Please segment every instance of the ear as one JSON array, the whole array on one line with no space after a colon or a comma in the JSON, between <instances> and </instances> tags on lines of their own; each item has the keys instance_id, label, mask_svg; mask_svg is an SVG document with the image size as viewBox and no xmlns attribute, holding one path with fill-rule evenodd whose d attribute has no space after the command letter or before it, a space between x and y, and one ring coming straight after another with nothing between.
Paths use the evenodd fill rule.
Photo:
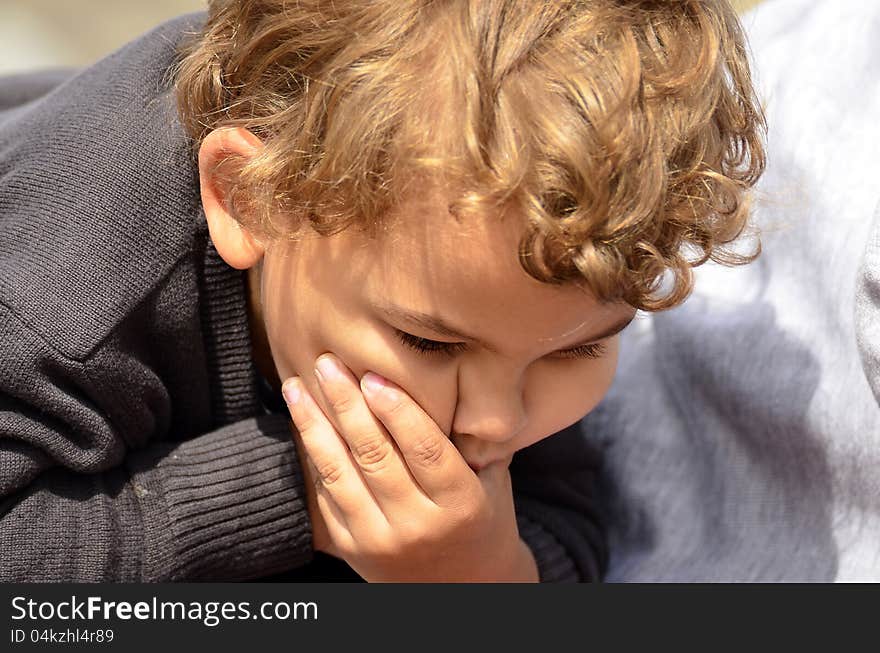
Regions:
<instances>
[{"instance_id":1,"label":"ear","mask_svg":"<svg viewBox=\"0 0 880 653\"><path fill-rule=\"evenodd\" d=\"M230 157L247 160L259 153L263 146L259 138L245 128L222 128L210 132L204 139L200 147L198 161L201 197L211 238L217 251L227 264L236 269L243 270L252 268L262 257L266 247L250 231L241 225L235 217L233 208L228 200L231 187L231 180L220 164Z\"/></svg>"}]
</instances>

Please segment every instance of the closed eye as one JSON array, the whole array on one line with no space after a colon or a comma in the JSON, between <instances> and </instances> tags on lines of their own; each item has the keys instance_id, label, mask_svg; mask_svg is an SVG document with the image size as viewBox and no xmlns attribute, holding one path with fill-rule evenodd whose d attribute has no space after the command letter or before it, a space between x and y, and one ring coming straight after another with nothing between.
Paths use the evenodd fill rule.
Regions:
<instances>
[{"instance_id":1,"label":"closed eye","mask_svg":"<svg viewBox=\"0 0 880 653\"><path fill-rule=\"evenodd\" d=\"M468 349L465 343L454 343L442 342L418 337L398 329L394 329L397 336L402 343L424 355L439 355L450 358ZM601 343L590 343L566 350L561 350L553 353L558 357L569 359L597 359L605 355L607 348Z\"/></svg>"},{"instance_id":2,"label":"closed eye","mask_svg":"<svg viewBox=\"0 0 880 653\"><path fill-rule=\"evenodd\" d=\"M598 359L605 355L607 348L603 343L589 343L571 349L558 351L554 353L563 358L581 358Z\"/></svg>"},{"instance_id":3,"label":"closed eye","mask_svg":"<svg viewBox=\"0 0 880 653\"><path fill-rule=\"evenodd\" d=\"M436 341L415 336L395 328L395 332L403 344L423 354L438 354L451 357L467 349L466 343L451 343Z\"/></svg>"}]
</instances>

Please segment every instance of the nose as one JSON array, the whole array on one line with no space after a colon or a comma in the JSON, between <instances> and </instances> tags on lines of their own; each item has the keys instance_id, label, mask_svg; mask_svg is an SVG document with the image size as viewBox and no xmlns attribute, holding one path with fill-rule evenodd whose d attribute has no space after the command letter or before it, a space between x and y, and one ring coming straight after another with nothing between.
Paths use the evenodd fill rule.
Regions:
<instances>
[{"instance_id":1,"label":"nose","mask_svg":"<svg viewBox=\"0 0 880 653\"><path fill-rule=\"evenodd\" d=\"M497 443L504 443L515 437L525 426L527 419L523 398L523 390L519 381L512 382L508 373L506 380L497 375L493 378L483 374L467 378L460 373L458 398L451 432L473 437L480 440Z\"/></svg>"}]
</instances>

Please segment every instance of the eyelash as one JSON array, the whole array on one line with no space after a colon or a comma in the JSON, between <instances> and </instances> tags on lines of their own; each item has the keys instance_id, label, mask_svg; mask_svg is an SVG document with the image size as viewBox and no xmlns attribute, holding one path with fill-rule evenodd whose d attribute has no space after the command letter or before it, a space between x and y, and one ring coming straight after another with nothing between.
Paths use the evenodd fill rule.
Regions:
<instances>
[{"instance_id":1,"label":"eyelash","mask_svg":"<svg viewBox=\"0 0 880 653\"><path fill-rule=\"evenodd\" d=\"M452 357L461 352L467 349L467 345L463 343L452 343L440 342L418 337L408 333L395 329L396 334L403 344L421 353L428 354L440 354L448 357Z\"/></svg>"},{"instance_id":2,"label":"eyelash","mask_svg":"<svg viewBox=\"0 0 880 653\"><path fill-rule=\"evenodd\" d=\"M435 341L423 338L395 329L396 334L403 344L423 354L429 355L434 354L442 355L450 358L467 349L467 345L463 343L450 343ZM607 352L605 346L600 343L591 343L567 350L556 352L564 359L599 359Z\"/></svg>"}]
</instances>

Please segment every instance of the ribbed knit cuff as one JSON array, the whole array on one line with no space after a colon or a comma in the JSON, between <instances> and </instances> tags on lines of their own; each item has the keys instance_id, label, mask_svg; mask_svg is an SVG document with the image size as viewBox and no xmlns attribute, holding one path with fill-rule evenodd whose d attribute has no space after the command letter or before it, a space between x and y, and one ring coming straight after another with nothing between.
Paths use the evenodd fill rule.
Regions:
<instances>
[{"instance_id":1,"label":"ribbed knit cuff","mask_svg":"<svg viewBox=\"0 0 880 653\"><path fill-rule=\"evenodd\" d=\"M518 512L516 516L520 537L529 547L536 561L538 569L540 582L579 582L580 578L574 563L556 537L537 522Z\"/></svg>"},{"instance_id":2,"label":"ribbed knit cuff","mask_svg":"<svg viewBox=\"0 0 880 653\"><path fill-rule=\"evenodd\" d=\"M168 519L144 520L149 524L167 524L166 532L144 533L154 544L146 553L145 580L248 580L299 567L312 560L311 527L307 511L303 479L287 419L280 415L265 415L246 419L182 443L162 459L152 476L150 484L157 484Z\"/></svg>"}]
</instances>

